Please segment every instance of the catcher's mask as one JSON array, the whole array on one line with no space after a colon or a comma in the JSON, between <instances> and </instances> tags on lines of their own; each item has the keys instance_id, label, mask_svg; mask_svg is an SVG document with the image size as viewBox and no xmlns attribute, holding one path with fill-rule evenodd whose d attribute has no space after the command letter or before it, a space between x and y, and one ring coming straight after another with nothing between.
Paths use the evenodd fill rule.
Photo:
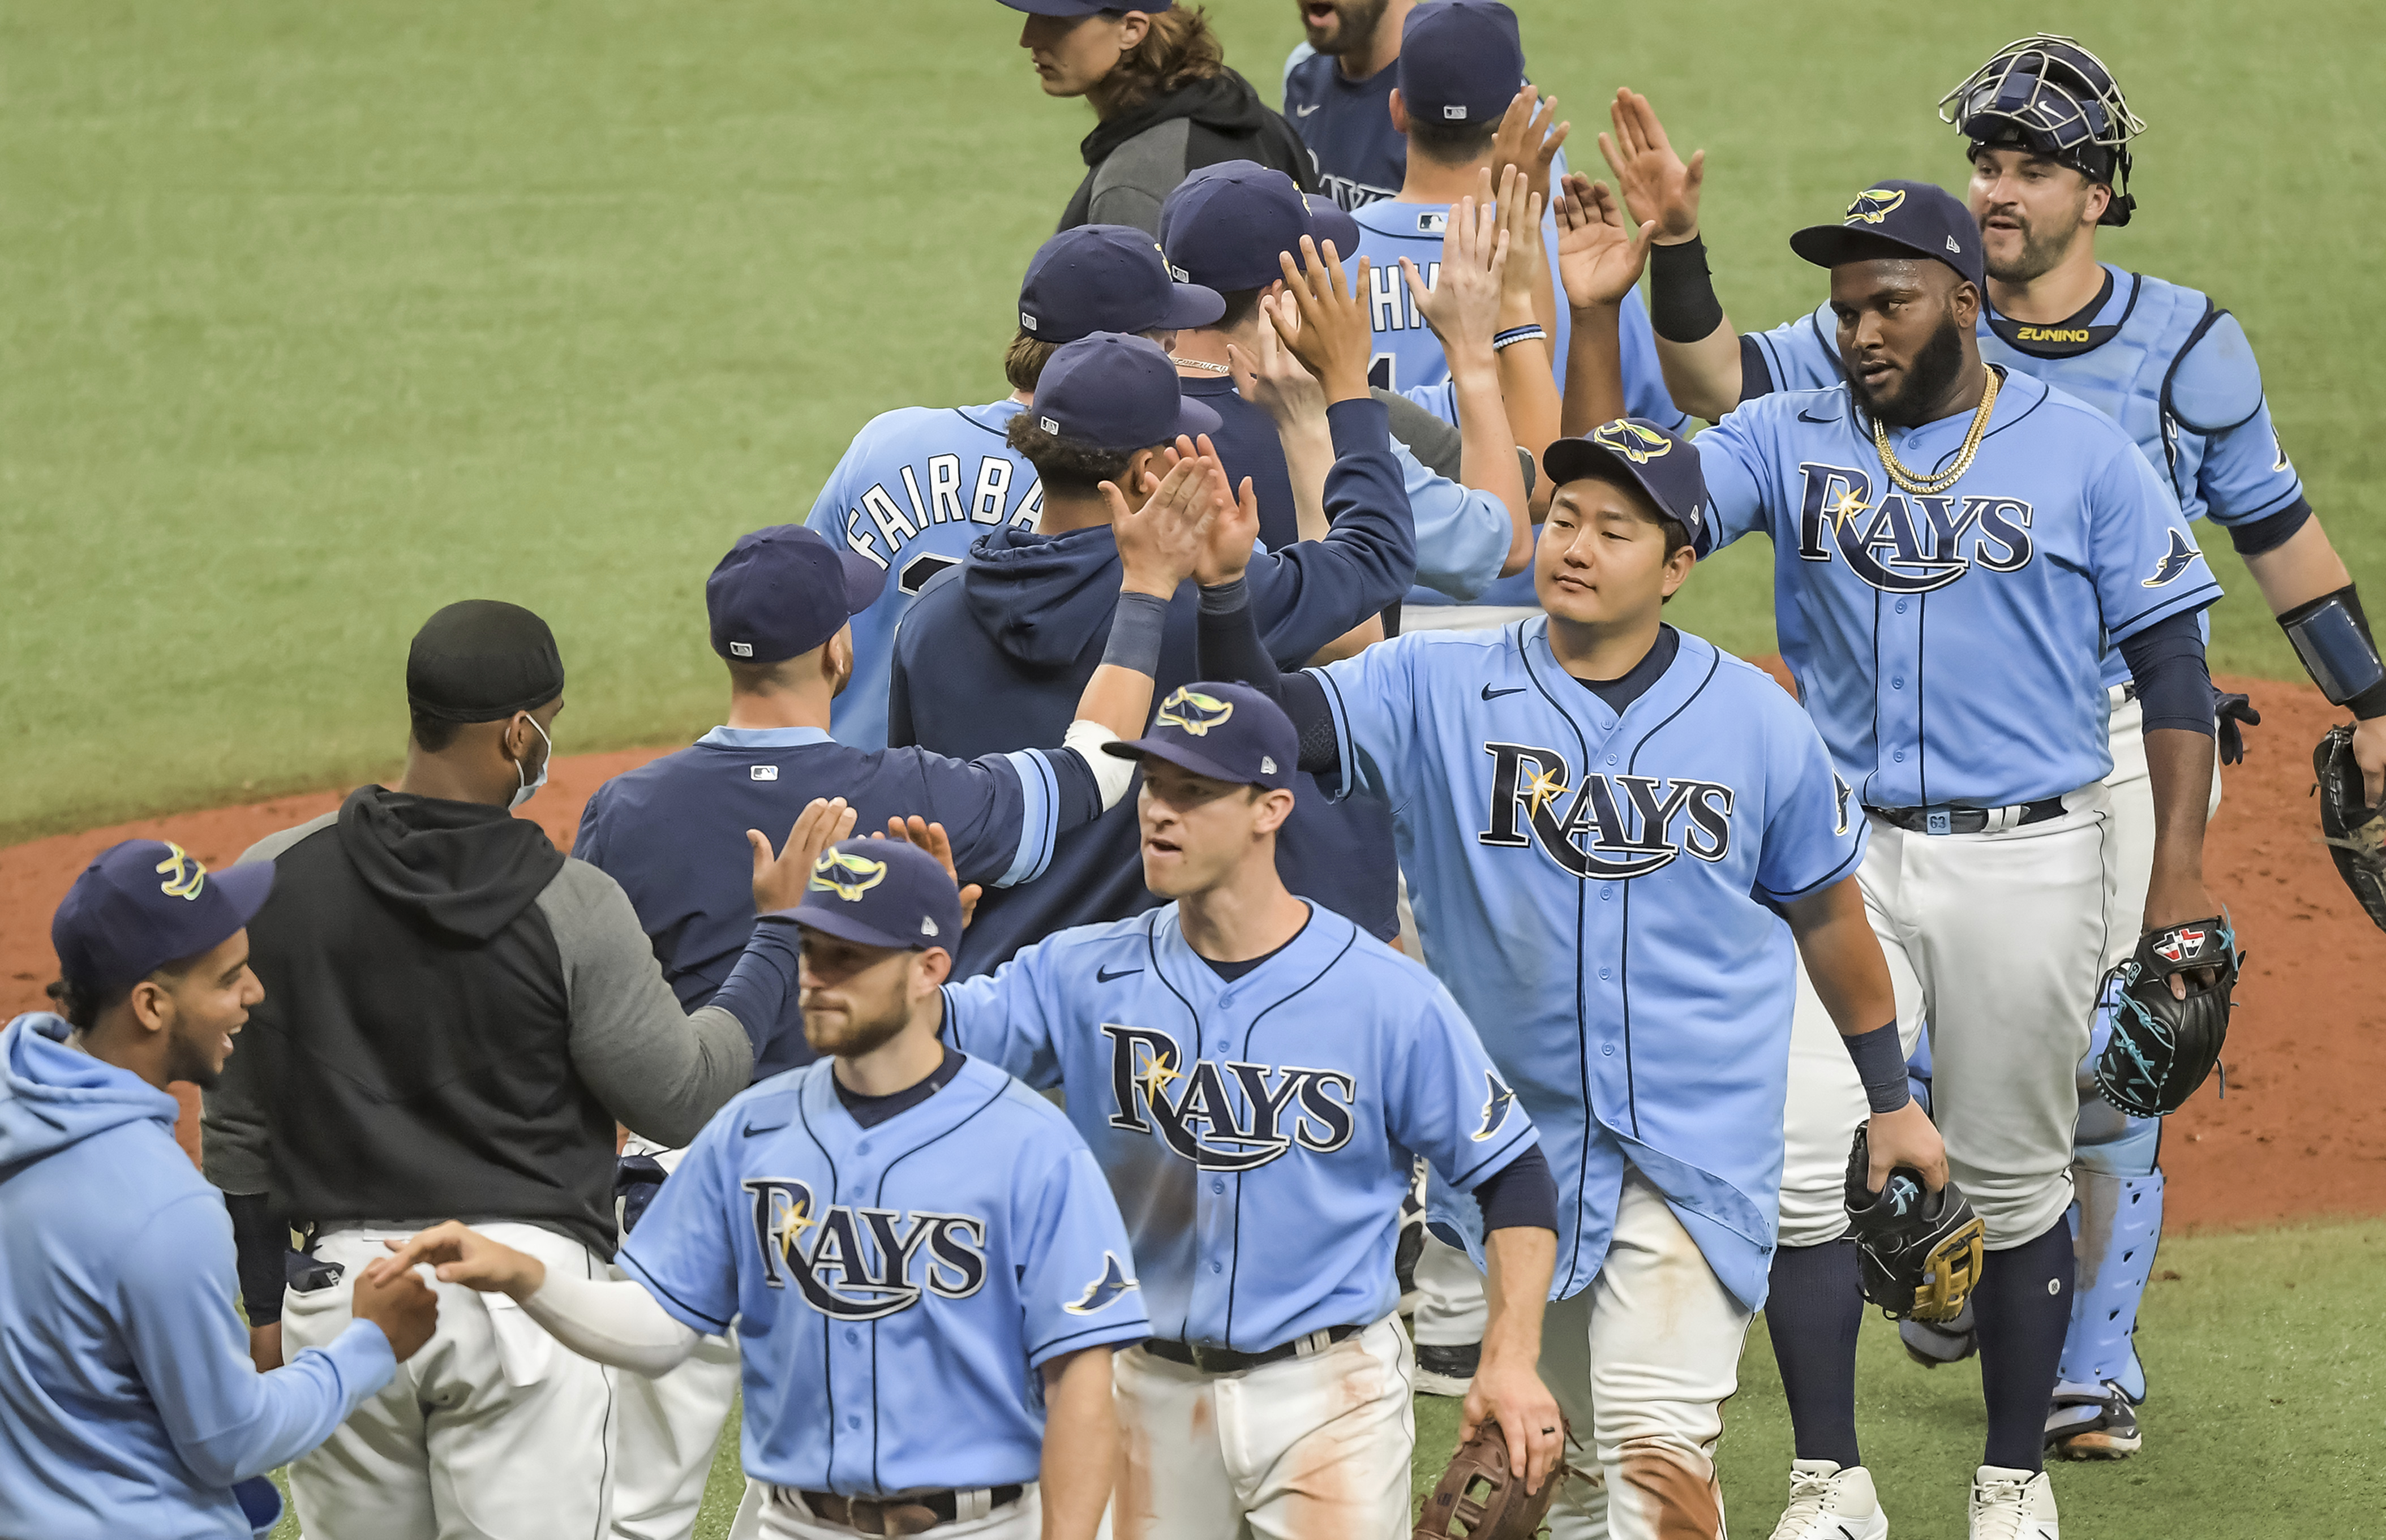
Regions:
<instances>
[{"instance_id":1,"label":"catcher's mask","mask_svg":"<svg viewBox=\"0 0 2386 1540\"><path fill-rule=\"evenodd\" d=\"M2054 34L2034 34L2009 44L1940 100L1938 116L1967 137L1973 156L1984 148L2015 148L2048 157L2114 190L2099 223L2116 227L2128 224L2135 203L2126 188L2134 162L2128 144L2146 125L2131 112L2110 69L2076 40Z\"/></svg>"}]
</instances>

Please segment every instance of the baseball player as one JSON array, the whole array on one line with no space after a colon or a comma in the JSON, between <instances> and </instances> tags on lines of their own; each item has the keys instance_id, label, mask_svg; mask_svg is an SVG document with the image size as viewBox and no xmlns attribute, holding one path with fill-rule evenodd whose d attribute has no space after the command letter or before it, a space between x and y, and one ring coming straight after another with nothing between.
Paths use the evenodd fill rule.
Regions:
<instances>
[{"instance_id":1,"label":"baseball player","mask_svg":"<svg viewBox=\"0 0 2386 1540\"><path fill-rule=\"evenodd\" d=\"M1543 616L1490 631L1415 632L1280 682L1309 769L1396 805L1401 858L1429 959L1484 1034L1501 1076L1541 1131L1561 1184L1559 1248L1541 1372L1597 1453L1599 1479L1561 1489L1551 1522L1557 1536L1720 1535L1724 1520L1712 1461L1746 1327L1764 1297L1777 1204L1795 942L1826 995L1865 1082L1887 1091L1871 1123L1874 1187L1899 1163L1944 1184L1936 1134L1905 1093L1890 981L1852 878L1868 834L1811 722L1761 672L1660 621L1661 604L1688 578L1708 515L1698 448L1662 425L1631 419L1551 446L1543 466L1557 489L1535 562ZM1231 581L1204 589L1204 670L1254 681L1273 678ZM1475 1240L1463 1206L1437 1191L1436 1219ZM1214 530L1205 584L1221 573Z\"/></svg>"},{"instance_id":2,"label":"baseball player","mask_svg":"<svg viewBox=\"0 0 2386 1540\"><path fill-rule=\"evenodd\" d=\"M1529 1484L1538 1485L1563 1459L1557 1407L1533 1371L1557 1223L1554 1189L1528 1118L1453 999L1421 969L1347 920L1287 890L1275 863L1275 834L1291 810L1298 745L1289 720L1266 697L1241 686L1195 682L1168 695L1149 735L1111 750L1142 765L1138 809L1144 881L1167 907L1111 924L1073 928L1025 949L994 973L946 987L948 1039L1042 1087L1057 1086L1126 1211L1153 1339L1118 1357L1117 1382L1125 1453L1112 1525L1121 1538L1396 1534L1407 1526L1413 1431L1411 1352L1398 1321L1392 1255L1413 1151L1483 1205L1493 1313L1468 1422L1496 1416ZM1222 538L1250 552L1250 521L1218 520Z\"/></svg>"},{"instance_id":3,"label":"baseball player","mask_svg":"<svg viewBox=\"0 0 2386 1540\"><path fill-rule=\"evenodd\" d=\"M2127 431L2191 520L2206 517L2224 528L2323 692L2359 719L2354 744L2374 804L2386 790L2386 683L2356 592L2314 513L2270 419L2258 368L2238 320L2201 293L2096 260L2096 231L2131 219L2131 144L2142 129L2103 63L2073 40L2040 34L2006 45L1940 101L1940 115L1965 135L1972 166L1969 208L1979 224L1989 282L1976 334L1984 359L2041 378L2104 412ZM2132 1341L2139 1299L2152 1269L2164 1200L2156 1120L2125 1118L2096 1096L2083 1074L2075 1169L2081 1283L2047 1437L2063 1454L2118 1458L2141 1446L2134 1410L2148 1388ZM1651 259L1651 299L1668 381L1696 410L1718 412L1772 390L1827 387L1840 379L1827 307L1767 333L1736 336L1713 293L1697 229L1701 156L1684 168L1643 97L1618 95L1614 164L1636 212L1662 223ZM2130 950L2152 868L2156 818L2141 739L2142 711L2121 657L2108 653L2102 682L2110 698L2113 895L2106 965ZM1901 1328L1916 1356L1934 1362L1971 1352L1971 1341L1910 1321ZM2230 720L2221 727L2224 758L2238 731ZM2242 715L2242 703L2224 700L2224 716Z\"/></svg>"},{"instance_id":4,"label":"baseball player","mask_svg":"<svg viewBox=\"0 0 2386 1540\"><path fill-rule=\"evenodd\" d=\"M1045 363L1059 346L1098 331L1138 333L1173 352L1177 330L1216 322L1224 302L1208 288L1173 282L1151 235L1127 225L1086 225L1062 232L1044 243L1029 264L1020 290L1017 330L1003 361L1011 394L986 405L947 408L906 407L879 415L863 427L822 486L806 525L885 573L886 585L877 598L853 616L852 678L835 702L832 728L839 741L863 750L885 747L888 681L896 630L914 597L933 576L961 562L979 535L1008 525L1034 529L1043 495L1032 465L1004 440L1009 422L1031 401Z\"/></svg>"},{"instance_id":5,"label":"baseball player","mask_svg":"<svg viewBox=\"0 0 2386 1540\"><path fill-rule=\"evenodd\" d=\"M1407 156L1406 137L1392 123L1389 107L1406 19L1417 0L1299 0L1305 39L1287 57L1283 80L1284 115L1305 144L1325 194L1345 210L1395 196L1402 184Z\"/></svg>"},{"instance_id":6,"label":"baseball player","mask_svg":"<svg viewBox=\"0 0 2386 1540\"><path fill-rule=\"evenodd\" d=\"M926 852L894 841L848 840L824 852L792 918L801 929L805 1032L825 1058L744 1092L707 1124L619 1255L626 1281L577 1280L453 1222L417 1234L374 1271L433 1263L441 1281L504 1294L571 1351L647 1375L665 1371L735 1322L745 1396L740 1446L748 1492L731 1533L741 1540L815 1540L930 1533L961 1540L1091 1540L1109 1496L1118 1439L1111 1406L1111 1351L1152 1331L1119 1210L1090 1154L1061 1113L991 1064L938 1042L939 998L963 915L952 879Z\"/></svg>"},{"instance_id":7,"label":"baseball player","mask_svg":"<svg viewBox=\"0 0 2386 1540\"><path fill-rule=\"evenodd\" d=\"M2071 1305L2075 1249L2067 1222L2077 1066L2086 1048L2107 938L2107 705L2099 681L2108 639L2124 654L2141 705L2157 830L2142 925L2158 932L2218 917L2200 866L2214 756L2212 702L2196 616L2220 595L2174 498L2113 419L2029 375L1982 363L1975 332L1985 281L1979 227L1960 201L1928 182L1881 182L1859 194L1840 224L1809 227L1791 237L1797 255L1831 271L1831 310L1847 382L1750 401L1700 439L1714 510L1709 549L1762 527L1773 540L1784 657L1874 835L1861 873L1866 905L1890 960L1907 1037L1930 1030L1932 1109L1946 1134L1950 1168L1986 1225L1989 1253L1975 1292L1990 1434L1970 1496L1973 1532L2052 1540L2057 1515L2040 1446ZM1869 1535L1886 1531L1867 1477L1855 1475L1851 1331L1848 1355L1790 1353L1782 1365L1793 1408L1832 1405L1833 1454L1813 1449L1805 1420L1787 1533L1820 1535L1852 1520ZM1827 1181L1810 1156L1847 1133L1834 1098L1791 1096L1790 1195ZM1826 1343L1856 1308L1820 1285L1783 1294ZM1844 1246L1786 1246L1782 1266Z\"/></svg>"}]
</instances>

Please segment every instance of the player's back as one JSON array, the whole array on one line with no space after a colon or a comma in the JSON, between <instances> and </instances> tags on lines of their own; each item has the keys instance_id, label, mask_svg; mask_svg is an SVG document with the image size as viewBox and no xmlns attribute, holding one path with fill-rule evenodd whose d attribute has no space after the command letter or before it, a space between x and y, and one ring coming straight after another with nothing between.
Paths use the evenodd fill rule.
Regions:
<instances>
[{"instance_id":1,"label":"player's back","mask_svg":"<svg viewBox=\"0 0 2386 1540\"><path fill-rule=\"evenodd\" d=\"M1009 398L982 406L948 408L905 407L881 414L865 425L823 484L806 524L814 532L886 570L889 581L877 601L853 620L854 674L834 707L833 728L840 740L866 748L885 746L887 681L895 631L911 601L936 573L961 562L978 535L1009 523L1032 528L1041 507L1040 486L1032 465L1008 446L1003 434L1023 405Z\"/></svg>"}]
</instances>

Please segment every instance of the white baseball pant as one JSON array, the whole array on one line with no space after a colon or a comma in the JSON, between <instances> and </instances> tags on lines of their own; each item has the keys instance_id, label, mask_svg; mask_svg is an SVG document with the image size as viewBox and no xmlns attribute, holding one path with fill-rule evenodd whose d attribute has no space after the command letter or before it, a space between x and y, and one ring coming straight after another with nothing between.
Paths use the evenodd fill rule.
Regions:
<instances>
[{"instance_id":1,"label":"white baseball pant","mask_svg":"<svg viewBox=\"0 0 2386 1540\"><path fill-rule=\"evenodd\" d=\"M2072 1198L2069 1168L2078 1111L2077 1067L2087 1047L2106 941L2113 833L2109 799L2101 782L2066 795L2061 817L1996 833L1937 835L1908 833L1874 817L1859 877L1868 914L1888 962L1908 1052L1926 1025L1931 1035L1933 1115L1947 1146L1951 1173L1983 1221L1990 1250L2025 1244L2062 1218ZM1829 1021L1802 978L1785 1118L1782 1243L1813 1246L1843 1232L1844 1176L1853 1128L1865 1115L1862 1089Z\"/></svg>"},{"instance_id":2,"label":"white baseball pant","mask_svg":"<svg viewBox=\"0 0 2386 1540\"><path fill-rule=\"evenodd\" d=\"M701 1506L722 1432L735 1399L740 1381L740 1357L734 1335L703 1337L689 1358L666 1374L652 1378L630 1372L616 1375L619 1425L611 1531L614 1540L689 1540ZM676 1170L685 1151L651 1145L633 1135L623 1153L649 1155L668 1172ZM614 1269L614 1279L628 1276Z\"/></svg>"},{"instance_id":3,"label":"white baseball pant","mask_svg":"<svg viewBox=\"0 0 2386 1540\"><path fill-rule=\"evenodd\" d=\"M305 1533L328 1540L602 1540L609 1524L615 1415L614 1371L563 1349L508 1297L432 1281L439 1321L433 1336L320 1446L290 1467L291 1489ZM422 1225L393 1223L345 1229L319 1237L314 1255L346 1268L345 1280L329 1289L284 1294L283 1336L286 1353L326 1345L349 1323L352 1281L366 1264L388 1254L383 1241L406 1239ZM601 1280L608 1267L581 1244L533 1225L494 1221L474 1228L571 1275Z\"/></svg>"},{"instance_id":4,"label":"white baseball pant","mask_svg":"<svg viewBox=\"0 0 2386 1540\"><path fill-rule=\"evenodd\" d=\"M1411 1529L1411 1460L1414 1446L1413 1358L1408 1339L1393 1315L1312 1356L1286 1359L1239 1373L1212 1374L1131 1347L1112 1358L1125 1460L1111 1509L1111 1533L1120 1540L1312 1540L1328 1534L1390 1540Z\"/></svg>"},{"instance_id":5,"label":"white baseball pant","mask_svg":"<svg viewBox=\"0 0 2386 1540\"><path fill-rule=\"evenodd\" d=\"M1656 1187L1636 1170L1626 1167L1610 1252L1588 1290L1548 1306L1539 1373L1568 1416L1575 1439L1589 1446L1597 1463L1561 1486L1548 1519L1551 1540L1720 1540L1725 1522L1713 1457L1722 1431L1721 1404L1736 1391L1739 1357L1752 1316L1725 1287Z\"/></svg>"},{"instance_id":6,"label":"white baseball pant","mask_svg":"<svg viewBox=\"0 0 2386 1540\"><path fill-rule=\"evenodd\" d=\"M729 1531L729 1540L849 1540L864 1532L815 1516L797 1494L749 1480L739 1509ZM1036 1540L1041 1533L1039 1488L1029 1483L1023 1496L1015 1502L978 1519L960 1519L936 1527L931 1533L940 1540Z\"/></svg>"}]
</instances>

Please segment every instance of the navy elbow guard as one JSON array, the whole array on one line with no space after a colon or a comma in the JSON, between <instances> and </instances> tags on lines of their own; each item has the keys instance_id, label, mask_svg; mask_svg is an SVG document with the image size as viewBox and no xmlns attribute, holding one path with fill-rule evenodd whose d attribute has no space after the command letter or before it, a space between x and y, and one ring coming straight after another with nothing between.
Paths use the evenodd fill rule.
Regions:
<instances>
[{"instance_id":1,"label":"navy elbow guard","mask_svg":"<svg viewBox=\"0 0 2386 1540\"><path fill-rule=\"evenodd\" d=\"M2356 717L2365 720L2386 714L2386 672L2354 586L2349 585L2281 614L2279 621L2313 680L2332 705L2352 707Z\"/></svg>"}]
</instances>

